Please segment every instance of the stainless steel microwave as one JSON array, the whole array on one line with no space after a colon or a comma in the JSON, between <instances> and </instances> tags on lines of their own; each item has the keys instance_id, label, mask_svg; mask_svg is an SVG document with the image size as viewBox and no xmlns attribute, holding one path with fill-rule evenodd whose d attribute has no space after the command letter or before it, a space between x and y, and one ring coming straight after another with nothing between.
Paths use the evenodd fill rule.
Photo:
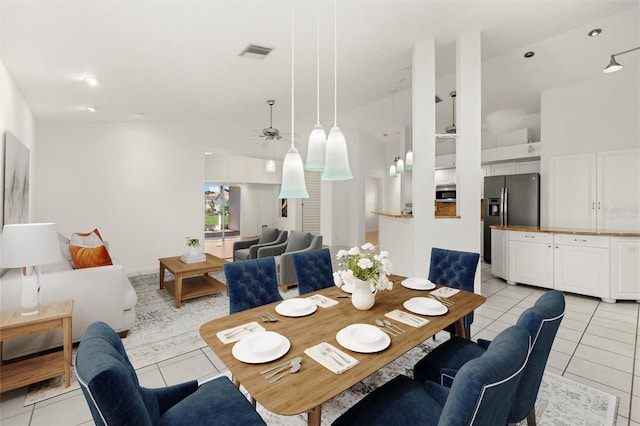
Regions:
<instances>
[{"instance_id":1,"label":"stainless steel microwave","mask_svg":"<svg viewBox=\"0 0 640 426\"><path fill-rule=\"evenodd\" d=\"M437 185L436 188L436 198L435 196L436 201L445 202L456 202L456 185Z\"/></svg>"}]
</instances>

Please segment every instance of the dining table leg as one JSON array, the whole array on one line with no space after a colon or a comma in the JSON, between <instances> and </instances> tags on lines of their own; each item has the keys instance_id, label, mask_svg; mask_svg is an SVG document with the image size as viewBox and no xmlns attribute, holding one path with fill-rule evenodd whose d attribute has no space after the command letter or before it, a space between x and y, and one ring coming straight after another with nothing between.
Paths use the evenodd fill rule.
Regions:
<instances>
[{"instance_id":1,"label":"dining table leg","mask_svg":"<svg viewBox=\"0 0 640 426\"><path fill-rule=\"evenodd\" d=\"M308 426L320 426L321 424L321 405L318 405L307 412L308 416L308 423L307 421Z\"/></svg>"},{"instance_id":2,"label":"dining table leg","mask_svg":"<svg viewBox=\"0 0 640 426\"><path fill-rule=\"evenodd\" d=\"M455 323L455 326L456 336L463 338L469 338L466 334L466 330L465 330L463 318L459 318Z\"/></svg>"}]
</instances>

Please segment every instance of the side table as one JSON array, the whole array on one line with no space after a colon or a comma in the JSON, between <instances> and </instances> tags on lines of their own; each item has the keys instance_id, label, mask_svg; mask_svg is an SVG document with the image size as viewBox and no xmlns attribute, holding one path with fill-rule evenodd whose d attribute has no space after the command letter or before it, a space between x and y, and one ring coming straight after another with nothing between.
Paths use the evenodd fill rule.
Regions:
<instances>
[{"instance_id":1,"label":"side table","mask_svg":"<svg viewBox=\"0 0 640 426\"><path fill-rule=\"evenodd\" d=\"M0 312L0 355L2 351L2 342L9 339L62 328L63 332L63 350L14 361L9 361L0 365L0 393L64 374L66 387L70 387L70 381L72 354L72 322L73 300L39 305L39 313L22 317L20 309Z\"/></svg>"}]
</instances>

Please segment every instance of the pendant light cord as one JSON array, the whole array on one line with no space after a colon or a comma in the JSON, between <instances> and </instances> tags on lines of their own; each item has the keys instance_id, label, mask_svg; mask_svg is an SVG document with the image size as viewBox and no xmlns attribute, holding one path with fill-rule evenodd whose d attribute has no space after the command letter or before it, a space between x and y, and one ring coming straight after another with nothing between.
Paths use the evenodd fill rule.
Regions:
<instances>
[{"instance_id":1,"label":"pendant light cord","mask_svg":"<svg viewBox=\"0 0 640 426\"><path fill-rule=\"evenodd\" d=\"M337 11L336 13L337 7L337 0L334 0L334 127L338 126L337 125Z\"/></svg>"},{"instance_id":2,"label":"pendant light cord","mask_svg":"<svg viewBox=\"0 0 640 426\"><path fill-rule=\"evenodd\" d=\"M320 103L319 99L320 93L320 15L320 0L318 0L317 3L317 124L320 124L320 113L319 109Z\"/></svg>"},{"instance_id":3,"label":"pendant light cord","mask_svg":"<svg viewBox=\"0 0 640 426\"><path fill-rule=\"evenodd\" d=\"M291 52L292 57L291 64L291 126L291 147L294 147L294 111L295 99L294 92L295 94L294 83L295 77L294 57L295 46L294 39L294 4L295 0L291 0L291 5Z\"/></svg>"}]
</instances>

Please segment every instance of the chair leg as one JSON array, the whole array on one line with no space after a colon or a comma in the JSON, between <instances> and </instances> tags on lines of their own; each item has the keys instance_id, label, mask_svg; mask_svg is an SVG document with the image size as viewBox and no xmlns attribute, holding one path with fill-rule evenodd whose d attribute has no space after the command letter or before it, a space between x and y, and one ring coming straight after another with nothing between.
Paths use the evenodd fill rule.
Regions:
<instances>
[{"instance_id":1,"label":"chair leg","mask_svg":"<svg viewBox=\"0 0 640 426\"><path fill-rule=\"evenodd\" d=\"M535 405L531 410L527 416L527 425L530 426L536 426Z\"/></svg>"}]
</instances>

